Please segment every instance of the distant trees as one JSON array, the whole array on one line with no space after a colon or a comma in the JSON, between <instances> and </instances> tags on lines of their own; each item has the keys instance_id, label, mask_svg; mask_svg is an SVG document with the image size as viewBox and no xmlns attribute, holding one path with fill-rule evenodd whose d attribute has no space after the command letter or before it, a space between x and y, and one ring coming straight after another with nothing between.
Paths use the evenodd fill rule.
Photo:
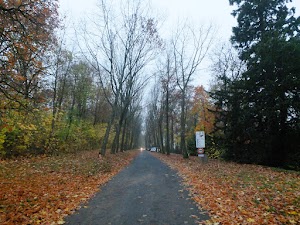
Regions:
<instances>
[{"instance_id":1,"label":"distant trees","mask_svg":"<svg viewBox=\"0 0 300 225\"><path fill-rule=\"evenodd\" d=\"M151 147L154 146L159 147L164 151L163 143L161 142L163 135L161 131L163 125L162 122L162 114L163 114L161 97L161 91L160 84L156 83L152 88L148 98L147 109L145 121L145 143L147 147Z\"/></svg>"},{"instance_id":2,"label":"distant trees","mask_svg":"<svg viewBox=\"0 0 300 225\"><path fill-rule=\"evenodd\" d=\"M103 156L110 147L112 153L137 147L140 135L145 132L145 142L148 147L152 145L158 146L163 153L180 152L186 157L195 150L194 143L194 131L200 129L209 134L208 142L214 145L225 158L241 162L298 168L300 157L299 127L300 97L299 89L300 83L300 18L295 18L295 9L287 7L287 1L229 0L230 4L237 7L232 13L237 19L238 25L233 28L232 45L223 47L213 58L213 72L216 79L209 92L202 87L194 87L191 82L196 75L212 44L213 33L212 28L203 26L197 29L187 25L178 27L171 38L164 41L160 38L158 28L160 23L150 13L148 5L143 1L133 1L127 0L115 2L102 0L99 3L99 17L94 17L91 22L94 26L84 30L83 38L86 44L79 40L81 53L70 50L64 45L65 37L60 37L56 31L61 28L57 10L58 6L57 1L23 0L25 1L0 1L0 156L8 157L26 153L50 153L100 147ZM143 88L150 83L150 73L155 74L155 86L147 103L143 97ZM157 67L153 73L146 67L157 58ZM147 115L143 121L143 111ZM141 127L145 121L145 130Z\"/></svg>"},{"instance_id":3,"label":"distant trees","mask_svg":"<svg viewBox=\"0 0 300 225\"><path fill-rule=\"evenodd\" d=\"M141 1L134 2L124 1L113 4L109 1L101 0L99 6L99 16L91 22L96 26L84 32L85 47L79 39L81 53L68 49L65 44L65 35L59 36L59 22L57 1L24 0L26 1L0 1L1 26L0 31L0 53L1 71L0 86L1 110L0 151L5 157L26 153L56 153L60 150L71 151L96 146L95 139L101 140L101 154L104 156L108 147L114 153L137 146L142 130L142 91L149 79L150 72L146 72L146 67L163 47L158 32L158 21L150 15L149 5ZM189 83L210 46L211 31L202 29L196 31L189 27L185 27L178 31L170 43L166 55L161 62L159 74L159 85L163 90L157 88L157 98L160 98L161 105L152 104L153 122L157 122L153 129L154 139L149 141L159 144L162 150L169 153L177 138L173 131L182 130L181 143L184 154L187 155L185 145L186 114ZM177 120L181 111L181 127ZM179 110L178 99L181 99L181 110Z\"/></svg>"},{"instance_id":4,"label":"distant trees","mask_svg":"<svg viewBox=\"0 0 300 225\"><path fill-rule=\"evenodd\" d=\"M102 0L100 3L100 21L94 29L99 33L99 39L92 41L94 38L88 35L94 36L94 33L86 32L87 46L89 50L89 57L94 68L97 71L99 80L108 102L112 110L107 126L100 153L105 155L110 134L114 127L115 133L111 149L112 153L124 150L124 141L121 141L129 131L127 125L134 122L134 119L139 118L139 106L135 103L140 101L141 90L144 86L147 79L143 74L146 66L152 59L155 50L160 44L157 28L157 22L148 13L148 7L140 1L135 2L127 1L122 1L114 10L111 2ZM134 116L130 115L129 113L136 115Z\"/></svg>"},{"instance_id":5,"label":"distant trees","mask_svg":"<svg viewBox=\"0 0 300 225\"><path fill-rule=\"evenodd\" d=\"M174 110L174 95L176 92L175 88L176 88L175 68L174 61L174 56L171 49L166 49L165 53L166 55L161 59L163 60L160 65L159 72L159 78L161 83L162 93L162 98L163 110L160 123L161 129L161 140L163 140L163 129L162 127L164 123L163 118L165 118L165 142L161 141L163 145L164 142L166 146L160 146L169 155L172 147L174 146L174 133L173 135L174 130L172 124L172 117L174 113L171 112Z\"/></svg>"},{"instance_id":6,"label":"distant trees","mask_svg":"<svg viewBox=\"0 0 300 225\"><path fill-rule=\"evenodd\" d=\"M155 146L159 147L162 153L166 154L175 153L183 153L180 147L181 122L180 119L181 114L180 110L181 106L180 97L180 92L176 86L176 82L174 79L174 83L170 82L169 96L167 102L166 94L167 94L164 77L163 77L156 83L151 91L147 106L147 112L145 120L146 131L145 136L145 142L147 147ZM195 131L204 130L208 136L213 133L214 121L215 116L213 111L214 106L208 93L204 90L203 86L189 86L186 98L186 112L187 116L186 125L186 148L188 154L196 154L195 139Z\"/></svg>"},{"instance_id":7,"label":"distant trees","mask_svg":"<svg viewBox=\"0 0 300 225\"><path fill-rule=\"evenodd\" d=\"M182 153L184 158L188 157L187 143L186 142L188 136L191 136L190 132L194 135L194 123L189 124L190 118L187 118L192 107L191 105L194 88L191 84L192 79L196 74L208 51L212 44L213 36L213 31L212 27L200 27L198 30L186 24L178 28L171 40L165 42L164 48L161 55L158 59L158 67L156 72L157 82L152 92L152 96L148 105L148 113L146 121L146 143L159 146L162 152L169 154L171 150L174 150L175 138L181 138L175 142L181 145L176 147L178 152ZM178 131L180 131L180 135L177 136Z\"/></svg>"},{"instance_id":8,"label":"distant trees","mask_svg":"<svg viewBox=\"0 0 300 225\"><path fill-rule=\"evenodd\" d=\"M270 1L240 1L230 0L231 5L235 4L238 8L232 12L239 24L233 30L232 42L238 50L240 59L245 65L244 69L240 71L239 66L234 66L234 76L223 76L219 73L218 82L222 84L215 93L219 117L218 125L222 127L226 140L226 157L238 161L245 162L260 163L275 166L285 166L298 167L300 141L295 137L299 137L299 99L300 69L299 65L300 53L300 38L299 33L300 19L294 17L294 9L288 9L286 2L282 0ZM225 63L222 69L229 71ZM227 63L224 57L222 62Z\"/></svg>"},{"instance_id":9,"label":"distant trees","mask_svg":"<svg viewBox=\"0 0 300 225\"><path fill-rule=\"evenodd\" d=\"M95 77L95 71L85 59L72 51L65 49L65 36L59 37L58 32L61 29L57 10L58 6L57 1L50 1L26 0L24 1L0 1L0 114L0 157L10 157L24 154L57 153L61 151L75 151L95 147L103 133L103 123L107 122L107 115L111 109L105 105L103 93L99 86ZM105 108L99 112L101 107Z\"/></svg>"}]
</instances>

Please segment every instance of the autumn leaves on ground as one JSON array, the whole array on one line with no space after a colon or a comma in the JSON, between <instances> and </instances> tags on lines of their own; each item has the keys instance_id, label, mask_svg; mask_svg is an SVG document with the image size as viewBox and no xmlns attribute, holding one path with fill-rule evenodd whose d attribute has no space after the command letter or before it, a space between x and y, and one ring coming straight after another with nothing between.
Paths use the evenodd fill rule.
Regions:
<instances>
[{"instance_id":1,"label":"autumn leaves on ground","mask_svg":"<svg viewBox=\"0 0 300 225\"><path fill-rule=\"evenodd\" d=\"M241 164L224 162L217 160L211 160L206 164L201 163L196 157L187 160L178 155L174 155L168 156L160 154L154 154L174 169L178 171L190 191L192 198L203 208L208 211L212 219L206 222L208 224L272 224L300 224L300 174L296 172L291 172L276 170L271 168L253 165L245 165Z\"/></svg>"},{"instance_id":2,"label":"autumn leaves on ground","mask_svg":"<svg viewBox=\"0 0 300 225\"><path fill-rule=\"evenodd\" d=\"M131 161L137 153L137 151L129 151L113 155L109 155L104 159L99 160L97 156L98 151L86 151L81 153L52 157L36 157L29 159L23 159L0 161L0 224L64 224L63 218L67 215L72 213L77 208L84 203L99 189L99 185L102 185L110 179Z\"/></svg>"},{"instance_id":3,"label":"autumn leaves on ground","mask_svg":"<svg viewBox=\"0 0 300 225\"><path fill-rule=\"evenodd\" d=\"M139 151L130 151L108 156L100 161L97 157L97 151L87 151L76 154L50 157L42 156L29 159L7 160L0 162L0 224L63 224L65 216L72 213L79 207L87 207L83 205L95 192L99 190L99 186L106 182L128 164L136 155ZM183 159L181 155L174 155L168 156L157 153L152 154L157 157L179 172L188 188L193 199L203 208L208 211L212 219L205 223L210 224L300 224L300 178L299 173L295 172L280 171L265 167L224 162L211 159L207 164L200 163L198 158Z\"/></svg>"}]
</instances>

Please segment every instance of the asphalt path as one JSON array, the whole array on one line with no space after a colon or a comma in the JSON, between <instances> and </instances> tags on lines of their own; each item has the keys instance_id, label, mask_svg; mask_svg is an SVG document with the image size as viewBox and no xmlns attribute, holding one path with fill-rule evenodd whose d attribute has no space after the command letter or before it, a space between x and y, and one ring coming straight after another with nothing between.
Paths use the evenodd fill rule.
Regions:
<instances>
[{"instance_id":1,"label":"asphalt path","mask_svg":"<svg viewBox=\"0 0 300 225\"><path fill-rule=\"evenodd\" d=\"M180 183L181 180L174 170L170 169L169 167L150 154L160 154L143 151L133 161L128 167L123 170L104 186L101 189L90 201L86 206L81 208L72 215L66 218L66 224L98 225L173 225L196 224L200 221L208 219L208 215L204 212L200 212L195 204L188 195L188 193Z\"/></svg>"}]
</instances>

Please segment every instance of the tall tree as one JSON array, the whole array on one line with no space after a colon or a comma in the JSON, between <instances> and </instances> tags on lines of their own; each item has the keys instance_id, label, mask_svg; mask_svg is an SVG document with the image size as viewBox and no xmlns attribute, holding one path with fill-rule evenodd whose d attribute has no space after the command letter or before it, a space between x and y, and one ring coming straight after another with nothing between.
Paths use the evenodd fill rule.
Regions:
<instances>
[{"instance_id":1,"label":"tall tree","mask_svg":"<svg viewBox=\"0 0 300 225\"><path fill-rule=\"evenodd\" d=\"M198 86L194 88L194 89L191 114L194 120L194 124L193 129L194 127L193 133L194 135L194 131L199 130L197 131L201 130L206 131L204 132L208 134L212 133L213 129L214 121L214 116L212 112L213 111L214 111L210 97L208 93L204 88L203 86Z\"/></svg>"},{"instance_id":2,"label":"tall tree","mask_svg":"<svg viewBox=\"0 0 300 225\"><path fill-rule=\"evenodd\" d=\"M68 90L67 85L68 87L68 78L70 71L71 66L73 62L74 58L72 53L66 50L62 49L62 45L60 43L53 51L52 59L53 63L52 67L49 71L52 76L52 81L50 87L52 95L51 106L52 104L52 114L51 129L49 137L49 148L51 144L51 140L55 132L56 128L56 124L59 119L59 115L63 109L63 104L66 98Z\"/></svg>"},{"instance_id":3,"label":"tall tree","mask_svg":"<svg viewBox=\"0 0 300 225\"><path fill-rule=\"evenodd\" d=\"M18 102L21 106L26 107L24 100L30 100L39 101L38 96L41 78L45 73L45 58L55 40L54 32L58 25L57 1L45 0L46 1L34 0L25 0L23 1L0 1L0 64L1 70L0 87L1 97L4 97L8 103Z\"/></svg>"},{"instance_id":4,"label":"tall tree","mask_svg":"<svg viewBox=\"0 0 300 225\"><path fill-rule=\"evenodd\" d=\"M299 89L300 79L299 74L300 44L300 18L295 18L295 8L288 8L285 0L264 1L260 0L229 0L231 5L236 4L238 8L231 13L237 18L238 26L233 28L232 42L241 50L240 58L247 63L247 71L242 74L242 79L234 85L236 88L240 88L242 92L239 97L241 101L239 107L243 114L244 119L238 121L244 132L234 135L235 143L239 142L240 155L242 155L246 152L252 152L252 156L248 158L251 161L276 166L282 166L287 164L288 157L299 147L299 141L289 139L289 134L299 134L299 127L295 124L299 123ZM235 156L247 161L247 157Z\"/></svg>"},{"instance_id":5,"label":"tall tree","mask_svg":"<svg viewBox=\"0 0 300 225\"><path fill-rule=\"evenodd\" d=\"M126 0L112 5L110 1L101 0L100 5L100 23L94 23L98 26L94 29L99 31L100 39L93 38L95 33L85 32L93 37L86 37L88 50L93 61L93 64L98 72L102 86L104 91L108 90L110 95L106 93L107 99L111 106L112 112L102 143L101 154L105 155L109 137L116 119L119 125L116 126L117 135L115 139L116 142L114 147L118 148L119 144L119 135L127 113L129 105L135 101L138 90L146 83L141 81L143 71L147 64L152 60L154 51L159 44L159 39L156 27L157 23L149 14L147 6L141 1L134 2Z\"/></svg>"},{"instance_id":6,"label":"tall tree","mask_svg":"<svg viewBox=\"0 0 300 225\"><path fill-rule=\"evenodd\" d=\"M174 58L175 62L175 74L177 82L177 85L180 90L181 96L181 111L180 124L181 128L180 141L180 147L184 158L187 158L188 156L186 145L186 102L188 87L191 81L192 77L197 71L200 65L203 61L208 51L211 46L212 40L212 27L196 29L196 30L189 26L185 25L182 29L179 29L176 33L174 38L172 41Z\"/></svg>"},{"instance_id":7,"label":"tall tree","mask_svg":"<svg viewBox=\"0 0 300 225\"><path fill-rule=\"evenodd\" d=\"M233 85L240 80L242 74L245 70L245 63L239 59L238 55L238 51L231 45L226 44L222 44L221 49L215 52L212 58L213 62L212 67L212 73L216 76L210 91L210 95L214 100L214 109L211 111L215 114L214 133L214 138L217 142L218 146L222 149L230 149L230 154L235 156L235 150L232 145L234 138L231 138L233 133L238 133L242 132L237 122L241 117L241 111L239 106L240 98L239 98L241 90L236 86ZM225 152L229 154L229 150Z\"/></svg>"},{"instance_id":8,"label":"tall tree","mask_svg":"<svg viewBox=\"0 0 300 225\"><path fill-rule=\"evenodd\" d=\"M164 106L165 128L166 126L165 133L165 149L168 156L170 153L171 148L170 135L170 131L171 109L171 97L176 87L175 76L174 63L174 59L172 56L172 50L170 47L166 47L165 54L164 58L165 57L161 63L161 68L159 72L160 73L160 77L163 94L162 97L163 98L162 102Z\"/></svg>"},{"instance_id":9,"label":"tall tree","mask_svg":"<svg viewBox=\"0 0 300 225\"><path fill-rule=\"evenodd\" d=\"M145 142L147 147L156 146L160 146L161 147L160 137L161 133L160 126L161 126L160 122L162 110L161 109L161 101L157 101L161 99L161 88L158 82L152 87L149 102L147 105L146 126L146 133L145 138L146 138Z\"/></svg>"}]
</instances>

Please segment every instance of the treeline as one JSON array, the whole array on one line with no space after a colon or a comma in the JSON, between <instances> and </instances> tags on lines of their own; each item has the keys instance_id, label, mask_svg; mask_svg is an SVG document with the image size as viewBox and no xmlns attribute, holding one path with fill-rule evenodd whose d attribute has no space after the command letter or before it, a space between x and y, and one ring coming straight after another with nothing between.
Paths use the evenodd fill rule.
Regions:
<instances>
[{"instance_id":1,"label":"treeline","mask_svg":"<svg viewBox=\"0 0 300 225\"><path fill-rule=\"evenodd\" d=\"M160 149L161 153L166 154L174 153L181 154L185 157L192 155L197 155L195 141L195 131L206 131L206 136L207 146L206 153L208 153L210 158L219 158L221 153L214 142L214 137L213 133L214 129L215 116L213 112L214 108L214 105L208 93L203 86L189 86L188 89L185 108L186 117L185 126L185 137L186 153L183 152L180 144L181 140L181 111L180 92L176 87L176 83L173 82L173 86L166 92L163 80L160 80L151 91L151 96L148 104L145 125L146 125L145 142L147 147L155 146Z\"/></svg>"},{"instance_id":2,"label":"treeline","mask_svg":"<svg viewBox=\"0 0 300 225\"><path fill-rule=\"evenodd\" d=\"M231 40L238 53L238 59L229 58L230 53L223 52L223 56L219 57L218 63L220 67L216 67L219 71L217 78L219 85L213 94L216 104L217 113L216 127L221 133L220 138L225 149L224 157L230 159L241 162L295 168L300 169L300 125L299 120L300 104L300 35L299 31L300 25L300 18L295 17L295 8L289 9L286 2L282 0L272 1L237 1L231 0L230 4L238 8L231 13L237 18L238 25L233 28L233 34Z\"/></svg>"},{"instance_id":3,"label":"treeline","mask_svg":"<svg viewBox=\"0 0 300 225\"><path fill-rule=\"evenodd\" d=\"M175 152L182 153L185 158L195 153L195 131L203 129L206 133L207 146L206 151L210 157L219 157L245 163L255 163L299 169L300 151L299 95L300 79L300 18L295 17L295 9L287 7L286 1L281 0L271 1L229 0L230 4L236 7L232 14L238 22L234 28L230 44L225 44L211 55L212 61L211 71L214 77L211 87L207 90L200 86L195 88L192 83L200 71L213 45L215 33L211 26L192 26L187 23L178 25L169 38L162 39L159 34L160 21L153 17L147 3L143 1L99 1L97 12L88 22L76 30L76 51L69 48L64 34L63 23L58 14L58 1L24 0L26 1L0 1L0 64L1 68L0 89L0 157L8 157L26 154L55 153L94 148L100 148L100 154L105 155L108 148L113 153L140 146L143 133L146 147L157 146L165 153ZM144 86L151 90L147 101L143 96ZM152 80L151 76L155 78L154 87L151 89Z\"/></svg>"},{"instance_id":4,"label":"treeline","mask_svg":"<svg viewBox=\"0 0 300 225\"><path fill-rule=\"evenodd\" d=\"M141 92L147 78L143 74L144 68L151 58L154 51L159 46L155 20L148 16L144 7L141 3L135 4L128 3L125 11L122 5L115 13L121 12L118 22L113 19L114 15L112 11L107 9L110 3L102 1L99 7L100 14L98 19L102 21L92 32L98 32L99 36L83 28L76 32L84 34L77 41L81 51L71 51L66 43L66 37L61 18L58 13L58 1L24 0L26 1L0 1L0 66L1 70L0 87L0 157L9 157L27 154L35 154L69 152L101 147L101 154L105 155L107 148L113 153L137 147L141 130L142 119L141 114Z\"/></svg>"},{"instance_id":5,"label":"treeline","mask_svg":"<svg viewBox=\"0 0 300 225\"><path fill-rule=\"evenodd\" d=\"M252 163L296 169L300 169L300 125L299 121L300 103L299 89L300 85L300 18L295 17L295 8L289 8L284 0L270 1L253 1L247 0L239 1L229 0L230 4L236 7L232 14L237 20L238 24L233 29L231 44L225 44L213 54L211 70L214 75L214 80L211 85L210 90L206 92L202 89L200 97L191 85L190 80L198 73L197 69L202 62L210 43L208 29L200 35L194 30L189 31L186 26L179 31L186 35L174 35L162 56L156 73L158 78L148 105L148 114L146 120L146 145L158 145L164 152L176 151L182 153L186 157L190 153L195 151L195 139L194 134L196 130L205 130L207 135L207 153L212 157L218 157L244 163Z\"/></svg>"}]
</instances>

